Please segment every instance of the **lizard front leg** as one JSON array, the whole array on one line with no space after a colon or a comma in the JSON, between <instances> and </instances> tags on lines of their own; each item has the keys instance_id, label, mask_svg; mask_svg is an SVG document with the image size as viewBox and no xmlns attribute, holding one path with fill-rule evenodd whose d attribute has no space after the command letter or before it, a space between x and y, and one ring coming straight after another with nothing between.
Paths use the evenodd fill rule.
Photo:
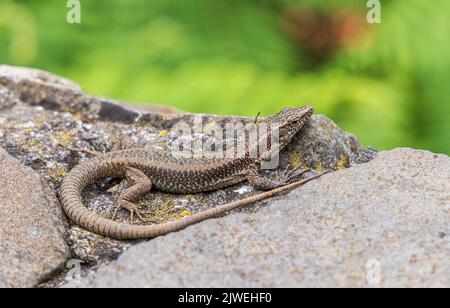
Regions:
<instances>
[{"instance_id":1,"label":"lizard front leg","mask_svg":"<svg viewBox=\"0 0 450 308\"><path fill-rule=\"evenodd\" d=\"M126 167L126 177L132 184L132 186L128 188L119 196L118 201L118 205L116 209L112 218L114 220L116 216L118 211L123 208L130 212L130 218L132 224L135 213L142 221L145 221L137 206L134 202L138 200L142 196L149 192L152 187L152 183L150 179L141 171L137 169L130 167Z\"/></svg>"},{"instance_id":2,"label":"lizard front leg","mask_svg":"<svg viewBox=\"0 0 450 308\"><path fill-rule=\"evenodd\" d=\"M251 186L258 190L265 191L269 191L286 185L291 183L300 177L300 176L309 171L310 170L303 170L297 169L289 170L285 171L282 175L277 176L277 178L273 179L266 177L261 175L257 169L252 169L254 170L250 171L247 178Z\"/></svg>"}]
</instances>

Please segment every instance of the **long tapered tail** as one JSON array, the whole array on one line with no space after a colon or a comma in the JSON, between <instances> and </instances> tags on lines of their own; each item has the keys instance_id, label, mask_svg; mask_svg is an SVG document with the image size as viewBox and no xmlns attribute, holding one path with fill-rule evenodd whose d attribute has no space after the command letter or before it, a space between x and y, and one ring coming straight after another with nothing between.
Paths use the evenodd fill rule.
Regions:
<instances>
[{"instance_id":1,"label":"long tapered tail","mask_svg":"<svg viewBox=\"0 0 450 308\"><path fill-rule=\"evenodd\" d=\"M82 193L85 187L93 182L102 178L117 176L122 177L124 176L123 166L118 166L114 159L108 160L99 160L93 159L75 167L66 177L63 182L61 188L61 196L62 206L69 219L86 230L105 236L123 240L149 239L152 238L181 230L189 226L211 218L214 218L230 211L274 196L291 190L319 177L325 173L302 180L282 187L240 200L217 206L212 208L182 219L164 224L144 226L138 226L121 223L112 220L106 219L92 212L85 207L82 200Z\"/></svg>"}]
</instances>

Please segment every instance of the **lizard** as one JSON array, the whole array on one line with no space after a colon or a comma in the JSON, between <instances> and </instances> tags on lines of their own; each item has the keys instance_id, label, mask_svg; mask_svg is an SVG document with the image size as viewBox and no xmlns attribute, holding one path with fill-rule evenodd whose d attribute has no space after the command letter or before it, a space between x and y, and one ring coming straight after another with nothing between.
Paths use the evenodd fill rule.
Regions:
<instances>
[{"instance_id":1,"label":"lizard","mask_svg":"<svg viewBox=\"0 0 450 308\"><path fill-rule=\"evenodd\" d=\"M187 159L175 158L170 154L164 154L143 148L133 148L109 152L93 158L83 160L64 177L60 191L62 207L71 221L89 231L105 236L122 240L148 239L178 231L201 221L217 217L234 209L260 201L290 190L322 175L318 174L299 181L295 181L306 170L295 169L289 170L275 179L261 175L260 170L263 162L272 159L273 152L264 153L256 158L248 156L217 159L195 158ZM134 214L144 220L137 206L134 202L153 189L173 194L191 194L218 190L235 185L247 180L253 188L263 192L240 200L217 206L181 219L163 224L147 225L135 225L114 221L118 209L124 209L130 212L132 223ZM83 205L82 192L90 184L106 178L119 178L128 180L132 184L119 195L117 208L112 219L104 218L90 211ZM275 154L286 147L308 122L314 111L314 107L307 106L299 108L287 108L273 116L265 117L262 121L269 124L271 129L279 129L279 145ZM268 134L260 142L270 142Z\"/></svg>"}]
</instances>

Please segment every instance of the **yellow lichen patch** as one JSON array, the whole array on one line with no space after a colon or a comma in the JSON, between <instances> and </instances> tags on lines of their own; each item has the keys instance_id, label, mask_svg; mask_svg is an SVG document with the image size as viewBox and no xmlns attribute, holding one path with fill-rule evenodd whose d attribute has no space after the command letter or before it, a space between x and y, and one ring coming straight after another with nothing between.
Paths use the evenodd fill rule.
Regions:
<instances>
[{"instance_id":1,"label":"yellow lichen patch","mask_svg":"<svg viewBox=\"0 0 450 308\"><path fill-rule=\"evenodd\" d=\"M61 167L54 167L54 168L49 169L50 175L54 180L60 180L65 176L66 172L65 168Z\"/></svg>"},{"instance_id":2,"label":"yellow lichen patch","mask_svg":"<svg viewBox=\"0 0 450 308\"><path fill-rule=\"evenodd\" d=\"M190 211L186 210L177 210L172 206L168 204L155 211L155 213L150 217L152 218L156 221L165 223L170 221L182 219L184 217L191 216L192 214Z\"/></svg>"},{"instance_id":3,"label":"yellow lichen patch","mask_svg":"<svg viewBox=\"0 0 450 308\"><path fill-rule=\"evenodd\" d=\"M28 142L28 146L33 147L34 147L38 146L42 144L39 140L35 139L30 139L29 144Z\"/></svg>"},{"instance_id":4,"label":"yellow lichen patch","mask_svg":"<svg viewBox=\"0 0 450 308\"><path fill-rule=\"evenodd\" d=\"M302 156L301 153L297 152L293 152L291 156L291 165L293 168L297 168L301 164L301 160Z\"/></svg>"},{"instance_id":5,"label":"yellow lichen patch","mask_svg":"<svg viewBox=\"0 0 450 308\"><path fill-rule=\"evenodd\" d=\"M38 140L36 139L30 139L25 145L24 149L31 151L42 151L44 148L44 144Z\"/></svg>"},{"instance_id":6,"label":"yellow lichen patch","mask_svg":"<svg viewBox=\"0 0 450 308\"><path fill-rule=\"evenodd\" d=\"M321 161L319 157L315 152L311 151L310 150L311 156L313 160L316 164L316 171L321 172L325 169L324 168Z\"/></svg>"},{"instance_id":7,"label":"yellow lichen patch","mask_svg":"<svg viewBox=\"0 0 450 308\"><path fill-rule=\"evenodd\" d=\"M192 202L198 202L197 198L193 195L191 194L183 196L189 201Z\"/></svg>"},{"instance_id":8,"label":"yellow lichen patch","mask_svg":"<svg viewBox=\"0 0 450 308\"><path fill-rule=\"evenodd\" d=\"M322 164L319 162L317 165L316 170L320 173L321 171L322 173L324 169Z\"/></svg>"},{"instance_id":9,"label":"yellow lichen patch","mask_svg":"<svg viewBox=\"0 0 450 308\"><path fill-rule=\"evenodd\" d=\"M80 112L75 112L77 113L73 113L74 118L81 121L84 120L84 117L82 113ZM66 112L70 112L69 110Z\"/></svg>"},{"instance_id":10,"label":"yellow lichen patch","mask_svg":"<svg viewBox=\"0 0 450 308\"><path fill-rule=\"evenodd\" d=\"M73 143L72 142L71 137L72 137L70 133L66 131L58 131L60 132L56 132L55 135L57 139L58 144L64 147L66 147Z\"/></svg>"},{"instance_id":11,"label":"yellow lichen patch","mask_svg":"<svg viewBox=\"0 0 450 308\"><path fill-rule=\"evenodd\" d=\"M342 154L339 161L337 162L336 166L337 170L342 170L348 168L349 164L349 162L348 157L343 154Z\"/></svg>"},{"instance_id":12,"label":"yellow lichen patch","mask_svg":"<svg viewBox=\"0 0 450 308\"><path fill-rule=\"evenodd\" d=\"M173 210L172 206L168 205L164 205L162 208L158 209L147 218L150 218L156 222L166 222L170 220L171 213Z\"/></svg>"},{"instance_id":13,"label":"yellow lichen patch","mask_svg":"<svg viewBox=\"0 0 450 308\"><path fill-rule=\"evenodd\" d=\"M187 210L183 210L179 215L179 219L180 218L188 216L192 216L192 212L191 212Z\"/></svg>"},{"instance_id":14,"label":"yellow lichen patch","mask_svg":"<svg viewBox=\"0 0 450 308\"><path fill-rule=\"evenodd\" d=\"M168 131L167 130L163 130L159 132L159 137L164 138L162 137L166 137L168 135Z\"/></svg>"}]
</instances>

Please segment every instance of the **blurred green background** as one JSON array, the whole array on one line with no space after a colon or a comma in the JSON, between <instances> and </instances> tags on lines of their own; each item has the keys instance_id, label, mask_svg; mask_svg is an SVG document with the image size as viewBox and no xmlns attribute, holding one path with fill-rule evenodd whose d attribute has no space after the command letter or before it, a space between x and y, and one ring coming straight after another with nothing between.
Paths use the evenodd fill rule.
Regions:
<instances>
[{"instance_id":1,"label":"blurred green background","mask_svg":"<svg viewBox=\"0 0 450 308\"><path fill-rule=\"evenodd\" d=\"M97 95L138 102L153 102L177 107L187 111L255 116L260 110L265 114L275 113L281 108L310 104L316 106L317 112L326 114L347 130L356 134L363 144L385 149L397 146L410 146L450 154L450 0L396 0L382 1L382 24L368 24L366 0L219 0L82 0L81 25L66 23L66 0L0 0L0 63L36 67L56 73L76 81L87 91Z\"/></svg>"}]
</instances>

